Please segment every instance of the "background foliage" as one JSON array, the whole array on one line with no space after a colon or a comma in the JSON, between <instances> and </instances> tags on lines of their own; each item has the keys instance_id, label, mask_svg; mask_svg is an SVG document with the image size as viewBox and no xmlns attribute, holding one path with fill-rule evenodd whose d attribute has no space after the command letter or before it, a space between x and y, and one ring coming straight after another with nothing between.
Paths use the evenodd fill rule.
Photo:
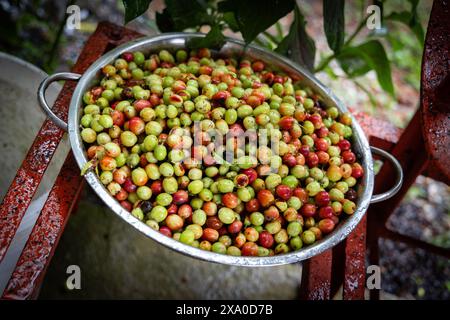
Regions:
<instances>
[{"instance_id":1,"label":"background foliage","mask_svg":"<svg viewBox=\"0 0 450 320\"><path fill-rule=\"evenodd\" d=\"M348 1L342 0L322 0L323 17L307 16L307 1L281 0L164 0L164 9L154 12L157 28L162 32L208 30L206 38L193 40L189 45L194 48L199 47L219 47L223 44L226 34L230 32L240 35L246 43L255 43L282 54L303 65L313 72L325 72L332 78L336 79L336 66L343 70L345 78L350 79L367 94L373 106L379 105L373 91L358 79L371 71L375 72L380 88L395 100L395 87L392 77L392 65L396 66L403 70L403 75L407 82L418 89L420 72L420 65L416 59L421 55L424 37L423 20L418 11L419 0L400 1L396 0L373 1L363 0ZM0 50L12 53L39 66L49 73L55 69L58 58L58 49L64 41L65 8L72 3L77 4L81 1L19 0L0 0ZM148 12L152 0L115 0L124 7L125 24ZM317 40L307 32L308 20L323 19L323 32L328 44L327 50L317 50ZM382 26L380 30L368 31L366 24L368 16L365 10L369 4L377 4L382 10ZM359 20L356 26L350 27L348 21L357 15ZM98 10L105 10L101 7L115 1L98 1ZM279 23L282 18L291 22L287 27ZM361 14L355 12L361 7Z\"/></svg>"},{"instance_id":2,"label":"background foliage","mask_svg":"<svg viewBox=\"0 0 450 320\"><path fill-rule=\"evenodd\" d=\"M349 79L357 78L374 69L381 88L394 98L395 94L391 71L391 65L387 55L384 43L395 42L394 37L388 37L387 23L392 22L401 23L408 26L422 47L424 39L424 32L417 13L418 0L408 0L409 6L408 10L385 12L384 7L388 0L373 2L381 9L382 29L369 34L357 44L353 42L365 27L369 15L362 15L357 27L351 33L345 29L345 0L323 0L323 21L324 31L331 53L315 65L316 47L314 41L308 34L306 30L307 22L302 10L302 3L294 0L208 0L165 0L166 7L162 12L156 14L156 22L161 32L197 30L206 25L211 28L204 39L196 39L188 45L193 48L204 47L219 47L225 42L224 30L230 29L241 34L243 39L247 44L256 42L285 55L303 65L313 72L324 71L332 61L336 60ZM152 0L123 0L125 11L125 24L144 13ZM293 12L293 20L287 34L283 34L278 25L277 34L270 33L266 30L274 25L279 24L279 19Z\"/></svg>"}]
</instances>

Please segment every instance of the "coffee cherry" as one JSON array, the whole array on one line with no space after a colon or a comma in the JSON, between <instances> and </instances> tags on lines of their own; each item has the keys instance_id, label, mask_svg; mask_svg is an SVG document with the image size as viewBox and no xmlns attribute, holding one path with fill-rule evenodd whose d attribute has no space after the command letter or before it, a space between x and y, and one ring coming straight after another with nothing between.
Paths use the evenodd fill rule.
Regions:
<instances>
[{"instance_id":1,"label":"coffee cherry","mask_svg":"<svg viewBox=\"0 0 450 320\"><path fill-rule=\"evenodd\" d=\"M266 190L263 190L259 191L257 197L259 202L262 206L263 207L267 207L272 204L274 203L275 199L273 195L270 190L264 189Z\"/></svg>"},{"instance_id":2,"label":"coffee cherry","mask_svg":"<svg viewBox=\"0 0 450 320\"><path fill-rule=\"evenodd\" d=\"M320 191L315 197L315 201L318 206L320 207L327 206L330 202L330 197L328 193L329 192L324 191Z\"/></svg>"},{"instance_id":3,"label":"coffee cherry","mask_svg":"<svg viewBox=\"0 0 450 320\"><path fill-rule=\"evenodd\" d=\"M328 219L330 218L327 218L320 220L318 226L322 233L327 234L331 232L334 229L335 225L333 221L334 220Z\"/></svg>"},{"instance_id":4,"label":"coffee cherry","mask_svg":"<svg viewBox=\"0 0 450 320\"><path fill-rule=\"evenodd\" d=\"M276 192L277 196L281 198L281 199L288 200L292 195L292 191L288 186L284 185L278 185L276 188Z\"/></svg>"},{"instance_id":5,"label":"coffee cherry","mask_svg":"<svg viewBox=\"0 0 450 320\"><path fill-rule=\"evenodd\" d=\"M227 207L233 209L237 207L240 201L239 200L239 199L235 193L226 193L226 194L222 196L222 203Z\"/></svg>"},{"instance_id":6,"label":"coffee cherry","mask_svg":"<svg viewBox=\"0 0 450 320\"><path fill-rule=\"evenodd\" d=\"M259 240L258 241L261 246L265 248L272 248L272 247L274 243L274 239L272 235L268 231L264 230L260 233L259 238Z\"/></svg>"},{"instance_id":7,"label":"coffee cherry","mask_svg":"<svg viewBox=\"0 0 450 320\"><path fill-rule=\"evenodd\" d=\"M258 252L258 246L256 243L252 242L247 242L242 246L241 251L243 256L257 256Z\"/></svg>"},{"instance_id":8,"label":"coffee cherry","mask_svg":"<svg viewBox=\"0 0 450 320\"><path fill-rule=\"evenodd\" d=\"M316 212L316 206L313 204L307 203L302 206L301 211L302 216L305 217L305 218L314 216Z\"/></svg>"}]
</instances>

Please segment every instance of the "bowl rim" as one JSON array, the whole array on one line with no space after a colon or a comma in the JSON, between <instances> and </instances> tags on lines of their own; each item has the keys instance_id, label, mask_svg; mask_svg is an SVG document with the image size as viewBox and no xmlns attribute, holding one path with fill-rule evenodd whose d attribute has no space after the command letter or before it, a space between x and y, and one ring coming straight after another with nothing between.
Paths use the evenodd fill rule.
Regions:
<instances>
[{"instance_id":1,"label":"bowl rim","mask_svg":"<svg viewBox=\"0 0 450 320\"><path fill-rule=\"evenodd\" d=\"M361 190L355 213L339 223L335 230L313 244L288 253L266 257L255 257L233 256L207 251L184 244L153 229L135 217L121 206L117 200L110 195L93 170L89 170L84 176L91 187L109 208L118 216L136 229L157 242L171 249L191 257L211 262L231 265L246 266L274 266L298 262L315 256L336 245L347 237L362 219L370 203L374 185L373 162L368 141L360 126L352 115L352 130L364 171L364 175L360 185ZM101 56L87 69L79 80L72 96L69 108L68 125L69 138L72 150L80 169L84 167L88 160L79 132L80 113L82 104L82 98L85 90L91 86L100 69L123 53L128 51L145 50L158 50L176 45L177 48L186 47L185 42L190 39L203 37L206 35L200 33L174 32L136 39L119 46ZM240 50L246 55L264 56L268 60L273 61L299 75L308 82L314 92L318 93L325 100L327 105L336 106L340 111L348 112L346 106L324 85L303 67L276 53L255 45L248 45L237 39L226 38L225 44L231 46L231 50ZM259 57L263 62L264 58Z\"/></svg>"}]
</instances>

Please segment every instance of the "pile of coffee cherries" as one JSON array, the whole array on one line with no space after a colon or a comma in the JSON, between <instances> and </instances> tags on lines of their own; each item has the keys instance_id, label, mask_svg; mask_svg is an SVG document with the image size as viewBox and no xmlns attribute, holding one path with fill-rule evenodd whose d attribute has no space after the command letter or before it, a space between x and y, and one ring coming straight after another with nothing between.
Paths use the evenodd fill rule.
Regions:
<instances>
[{"instance_id":1,"label":"pile of coffee cherries","mask_svg":"<svg viewBox=\"0 0 450 320\"><path fill-rule=\"evenodd\" d=\"M80 133L86 147L90 167L96 168L102 183L113 197L135 217L161 233L191 246L222 254L252 256L268 256L290 252L312 244L334 230L337 224L346 216L355 213L358 181L364 173L351 146L352 131L350 115L341 113L336 107L328 107L309 88L303 87L288 76L272 70L262 61L236 60L232 58L213 58L209 49L194 50L161 51L147 55L141 52L126 52L102 69L102 77L98 84L84 94ZM263 135L267 136L268 144L259 143Z\"/></svg>"}]
</instances>

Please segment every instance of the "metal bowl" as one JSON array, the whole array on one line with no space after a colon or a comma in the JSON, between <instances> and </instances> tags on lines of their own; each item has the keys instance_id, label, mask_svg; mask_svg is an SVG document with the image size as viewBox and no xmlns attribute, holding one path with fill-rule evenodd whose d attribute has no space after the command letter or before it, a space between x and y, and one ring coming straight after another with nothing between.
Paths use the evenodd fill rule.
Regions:
<instances>
[{"instance_id":1,"label":"metal bowl","mask_svg":"<svg viewBox=\"0 0 450 320\"><path fill-rule=\"evenodd\" d=\"M230 256L202 250L184 244L166 236L154 230L133 216L118 203L110 194L93 171L88 171L85 177L92 188L111 210L125 221L138 230L159 243L186 255L207 261L232 265L247 266L272 266L298 262L313 257L334 246L347 237L360 221L365 213L370 203L382 201L391 197L400 189L403 177L401 166L394 157L382 150L370 146L361 128L353 118L352 128L354 133L353 142L353 147L364 169L364 175L358 188L358 199L356 212L339 223L334 231L315 243L302 249L284 254L267 257L242 257ZM110 63L124 52L135 51L139 50L145 53L154 52L164 49L173 50L186 48L189 39L204 37L201 33L168 33L156 36L138 39L127 43L107 53L94 62L83 75L72 73L58 73L50 76L43 81L38 91L38 99L43 109L56 124L68 132L73 153L80 168L88 161L85 148L80 135L80 120L82 112L82 97L84 92L92 87L100 77L100 69L105 65ZM322 84L310 73L302 67L283 57L260 47L251 45L247 46L242 42L234 39L227 39L226 43L220 51L212 51L214 56L222 56L262 60L273 69L284 72L294 79L300 81L321 96L324 103L328 106L336 106L340 111L347 112L347 108L329 89ZM71 100L67 124L56 116L45 101L45 90L51 82L58 80L79 80ZM393 163L398 173L398 178L394 187L385 193L373 195L374 179L373 163L371 151L384 157Z\"/></svg>"}]
</instances>

